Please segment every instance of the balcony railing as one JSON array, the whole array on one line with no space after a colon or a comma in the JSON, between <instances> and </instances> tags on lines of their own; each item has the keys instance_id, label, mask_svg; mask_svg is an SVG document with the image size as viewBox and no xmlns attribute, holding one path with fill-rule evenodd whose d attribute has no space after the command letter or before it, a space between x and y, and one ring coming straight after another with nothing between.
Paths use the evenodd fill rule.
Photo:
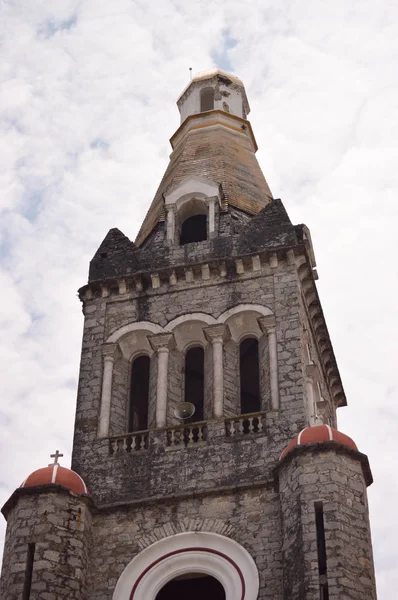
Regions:
<instances>
[{"instance_id":1,"label":"balcony railing","mask_svg":"<svg viewBox=\"0 0 398 600\"><path fill-rule=\"evenodd\" d=\"M263 432L265 424L265 412L258 412L249 414L241 415L225 419L225 427L226 437L231 437L239 435L256 434Z\"/></svg>"},{"instance_id":2,"label":"balcony railing","mask_svg":"<svg viewBox=\"0 0 398 600\"><path fill-rule=\"evenodd\" d=\"M110 452L112 455L118 453L125 452L129 452L131 453L143 451L148 449L149 434L149 430L144 430L146 431L142 431L125 434L121 436L113 437L109 439L110 448Z\"/></svg>"},{"instance_id":3,"label":"balcony railing","mask_svg":"<svg viewBox=\"0 0 398 600\"><path fill-rule=\"evenodd\" d=\"M205 421L193 423L187 423L171 427L133 432L109 438L109 449L111 456L123 453L139 453L149 449L150 437L161 435L162 439L161 445L166 444L166 449L189 448L205 444L211 439L211 435L222 436L224 431L225 437L229 438L260 434L265 431L266 415L265 411L248 414L239 415L209 422ZM216 430L212 429L216 425Z\"/></svg>"},{"instance_id":4,"label":"balcony railing","mask_svg":"<svg viewBox=\"0 0 398 600\"><path fill-rule=\"evenodd\" d=\"M166 432L167 436L167 448L175 448L183 446L190 447L207 441L207 422L204 421L190 424L186 424L174 427L167 428Z\"/></svg>"}]
</instances>

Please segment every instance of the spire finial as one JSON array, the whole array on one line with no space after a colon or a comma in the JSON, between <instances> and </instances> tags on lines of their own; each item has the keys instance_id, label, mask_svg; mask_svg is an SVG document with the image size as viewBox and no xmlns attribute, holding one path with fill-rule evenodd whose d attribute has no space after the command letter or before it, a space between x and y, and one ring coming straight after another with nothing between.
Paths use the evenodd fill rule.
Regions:
<instances>
[{"instance_id":1,"label":"spire finial","mask_svg":"<svg viewBox=\"0 0 398 600\"><path fill-rule=\"evenodd\" d=\"M189 67L190 75L190 80L192 80L192 67Z\"/></svg>"},{"instance_id":2,"label":"spire finial","mask_svg":"<svg viewBox=\"0 0 398 600\"><path fill-rule=\"evenodd\" d=\"M50 458L54 458L54 462L49 464L48 466L58 465L58 458L65 456L61 453L59 453L59 449L58 451L57 449L55 453L50 455Z\"/></svg>"}]
</instances>

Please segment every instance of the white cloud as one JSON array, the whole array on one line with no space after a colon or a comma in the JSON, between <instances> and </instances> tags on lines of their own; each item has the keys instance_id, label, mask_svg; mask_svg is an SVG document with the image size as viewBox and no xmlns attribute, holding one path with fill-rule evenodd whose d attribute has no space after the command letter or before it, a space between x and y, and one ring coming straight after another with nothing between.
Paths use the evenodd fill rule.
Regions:
<instances>
[{"instance_id":1,"label":"white cloud","mask_svg":"<svg viewBox=\"0 0 398 600\"><path fill-rule=\"evenodd\" d=\"M12 2L1 4L2 44L0 107L0 226L2 310L0 316L3 402L0 414L3 501L30 471L48 462L48 454L57 447L64 450L66 463L71 449L82 318L75 290L86 282L88 262L109 228L117 226L133 239L166 166L170 149L167 141L179 124L175 100L188 81L190 65L197 71L213 66L215 58L232 66L245 83L252 110L250 117L259 146L258 158L275 196L282 197L294 223L304 222L311 228L320 274L319 288L350 406L340 411L340 425L369 456L375 478L370 497L379 597L388 600L395 598L398 524L391 509L398 501L398 489L394 479L397 421L394 349L396 345L396 217L398 112L396 103L397 7L385 0L313 2L254 0L247 9L235 0L223 0L217 3L162 0L154 3L121 0L105 3L92 0L59 0L55 5L44 1L27 4Z\"/></svg>"}]
</instances>

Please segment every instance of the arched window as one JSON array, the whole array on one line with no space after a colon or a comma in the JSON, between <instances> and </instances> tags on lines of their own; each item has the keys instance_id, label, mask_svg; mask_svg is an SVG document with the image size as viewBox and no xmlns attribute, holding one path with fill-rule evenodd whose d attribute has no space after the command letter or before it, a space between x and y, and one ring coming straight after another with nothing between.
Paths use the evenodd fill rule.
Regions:
<instances>
[{"instance_id":1,"label":"arched window","mask_svg":"<svg viewBox=\"0 0 398 600\"><path fill-rule=\"evenodd\" d=\"M203 412L204 404L204 351L202 347L193 347L186 353L185 360L185 390L184 401L193 403L195 406L195 412L192 418L194 422L203 420L204 416Z\"/></svg>"},{"instance_id":2,"label":"arched window","mask_svg":"<svg viewBox=\"0 0 398 600\"><path fill-rule=\"evenodd\" d=\"M160 591L156 596L156 600L184 600L188 598L191 600L201 600L206 597L215 600L225 600L225 591L221 583L213 577L202 573L189 573L176 578L168 582Z\"/></svg>"},{"instance_id":3,"label":"arched window","mask_svg":"<svg viewBox=\"0 0 398 600\"><path fill-rule=\"evenodd\" d=\"M131 371L130 398L128 425L128 432L147 430L148 426L148 410L149 388L150 358L147 356L139 356L133 361Z\"/></svg>"},{"instance_id":4,"label":"arched window","mask_svg":"<svg viewBox=\"0 0 398 600\"><path fill-rule=\"evenodd\" d=\"M207 239L207 215L203 214L197 214L189 217L183 222L181 230L180 239L180 245L182 245L193 242L197 242L202 241Z\"/></svg>"},{"instance_id":5,"label":"arched window","mask_svg":"<svg viewBox=\"0 0 398 600\"><path fill-rule=\"evenodd\" d=\"M214 109L214 89L210 87L206 88L205 88L201 91L200 98L200 112L204 112L209 111Z\"/></svg>"},{"instance_id":6,"label":"arched window","mask_svg":"<svg viewBox=\"0 0 398 600\"><path fill-rule=\"evenodd\" d=\"M254 338L246 338L240 345L240 392L241 414L253 413L261 410L259 376L259 360L258 341Z\"/></svg>"}]
</instances>

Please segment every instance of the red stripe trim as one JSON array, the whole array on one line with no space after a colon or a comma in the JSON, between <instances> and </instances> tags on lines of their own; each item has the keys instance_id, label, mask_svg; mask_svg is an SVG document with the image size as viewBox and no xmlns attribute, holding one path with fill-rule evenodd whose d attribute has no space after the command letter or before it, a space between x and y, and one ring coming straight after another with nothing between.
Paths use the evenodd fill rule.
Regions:
<instances>
[{"instance_id":1,"label":"red stripe trim","mask_svg":"<svg viewBox=\"0 0 398 600\"><path fill-rule=\"evenodd\" d=\"M206 552L220 556L225 559L231 564L232 564L238 573L239 577L241 581L242 589L241 600L245 600L245 594L246 590L245 585L245 581L242 572L238 566L231 558L224 554L216 550L206 548L202 547L190 547L171 552L159 558L155 561L150 564L139 576L136 581L132 589L130 596L130 600L133 600L136 591L139 584L144 576L155 566L161 562L168 557L186 552L197 551L202 552Z\"/></svg>"}]
</instances>

